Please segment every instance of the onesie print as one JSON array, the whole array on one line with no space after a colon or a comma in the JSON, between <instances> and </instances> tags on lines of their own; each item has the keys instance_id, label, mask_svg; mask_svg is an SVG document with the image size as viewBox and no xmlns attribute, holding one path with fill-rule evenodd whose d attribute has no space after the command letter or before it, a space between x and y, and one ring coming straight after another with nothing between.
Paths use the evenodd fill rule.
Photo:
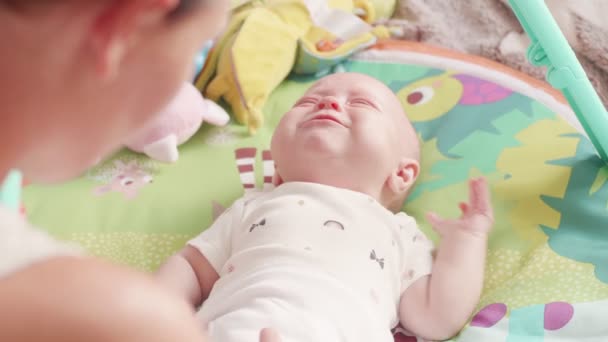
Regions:
<instances>
[{"instance_id":1,"label":"onesie print","mask_svg":"<svg viewBox=\"0 0 608 342\"><path fill-rule=\"evenodd\" d=\"M379 303L379 297L376 291L372 288L369 293L372 300L377 304Z\"/></svg>"},{"instance_id":2,"label":"onesie print","mask_svg":"<svg viewBox=\"0 0 608 342\"><path fill-rule=\"evenodd\" d=\"M266 222L265 218L264 218L258 223L256 223L252 224L249 230L249 232L251 232L256 228L262 226L264 226Z\"/></svg>"},{"instance_id":3,"label":"onesie print","mask_svg":"<svg viewBox=\"0 0 608 342\"><path fill-rule=\"evenodd\" d=\"M344 227L344 225L337 221L333 220L328 220L323 223L324 227L341 230L345 230Z\"/></svg>"},{"instance_id":4,"label":"onesie print","mask_svg":"<svg viewBox=\"0 0 608 342\"><path fill-rule=\"evenodd\" d=\"M412 242L417 243L415 242L419 241L423 242L427 240L425 236L419 233L417 233L413 236L412 241Z\"/></svg>"},{"instance_id":5,"label":"onesie print","mask_svg":"<svg viewBox=\"0 0 608 342\"><path fill-rule=\"evenodd\" d=\"M379 262L378 263L381 269L384 269L384 258L378 258L376 254L375 250L372 250L370 254L370 259L373 261Z\"/></svg>"}]
</instances>

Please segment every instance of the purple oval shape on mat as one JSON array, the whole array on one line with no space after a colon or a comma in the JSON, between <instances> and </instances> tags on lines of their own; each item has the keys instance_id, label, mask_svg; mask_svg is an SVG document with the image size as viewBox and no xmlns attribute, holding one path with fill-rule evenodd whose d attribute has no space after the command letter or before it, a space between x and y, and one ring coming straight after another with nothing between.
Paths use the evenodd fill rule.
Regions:
<instances>
[{"instance_id":1,"label":"purple oval shape on mat","mask_svg":"<svg viewBox=\"0 0 608 342\"><path fill-rule=\"evenodd\" d=\"M564 302L555 302L546 304L544 314L544 328L551 331L560 329L564 327L572 318L574 313L574 309L572 305L568 303Z\"/></svg>"},{"instance_id":2,"label":"purple oval shape on mat","mask_svg":"<svg viewBox=\"0 0 608 342\"><path fill-rule=\"evenodd\" d=\"M507 310L507 306L502 303L495 303L486 306L477 313L472 320L471 326L475 326L485 328L489 328L493 326L501 320L506 314Z\"/></svg>"},{"instance_id":3,"label":"purple oval shape on mat","mask_svg":"<svg viewBox=\"0 0 608 342\"><path fill-rule=\"evenodd\" d=\"M463 94L459 102L461 105L478 105L497 102L511 95L513 91L487 80L480 79L476 77L464 74L459 74L454 76L454 78L460 81L464 89Z\"/></svg>"}]
</instances>

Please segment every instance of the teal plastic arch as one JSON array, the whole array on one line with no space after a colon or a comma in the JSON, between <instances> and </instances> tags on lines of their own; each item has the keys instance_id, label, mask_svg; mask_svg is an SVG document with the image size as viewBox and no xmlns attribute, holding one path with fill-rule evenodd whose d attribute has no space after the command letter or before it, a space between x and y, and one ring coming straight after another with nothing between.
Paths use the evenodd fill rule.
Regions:
<instances>
[{"instance_id":1,"label":"teal plastic arch","mask_svg":"<svg viewBox=\"0 0 608 342\"><path fill-rule=\"evenodd\" d=\"M20 206L21 195L22 181L22 177L20 172L14 170L9 172L6 178L0 188L0 205L11 210L19 211Z\"/></svg>"},{"instance_id":2,"label":"teal plastic arch","mask_svg":"<svg viewBox=\"0 0 608 342\"><path fill-rule=\"evenodd\" d=\"M593 87L575 54L543 0L509 0L515 14L531 40L531 44L528 49L527 58L532 65L548 67L546 77L549 84L553 87L561 91L573 110L603 161L608 163L608 112Z\"/></svg>"}]
</instances>

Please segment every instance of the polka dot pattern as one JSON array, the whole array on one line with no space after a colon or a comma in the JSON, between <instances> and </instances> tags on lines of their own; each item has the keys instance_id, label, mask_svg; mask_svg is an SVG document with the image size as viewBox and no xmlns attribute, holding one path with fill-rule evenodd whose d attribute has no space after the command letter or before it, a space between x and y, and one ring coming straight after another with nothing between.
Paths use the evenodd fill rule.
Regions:
<instances>
[{"instance_id":1,"label":"polka dot pattern","mask_svg":"<svg viewBox=\"0 0 608 342\"><path fill-rule=\"evenodd\" d=\"M498 249L490 251L488 255L484 293L478 308L481 308L492 303L505 303L510 309L544 303L560 301L573 303L599 300L608 298L608 285L601 282L595 277L593 265L580 263L556 254L546 245L542 245L526 253L508 249Z\"/></svg>"},{"instance_id":2,"label":"polka dot pattern","mask_svg":"<svg viewBox=\"0 0 608 342\"><path fill-rule=\"evenodd\" d=\"M210 131L205 140L206 144L213 146L217 146L228 145L233 144L238 141L238 137L236 133L229 127L223 126L225 127L215 127Z\"/></svg>"},{"instance_id":3,"label":"polka dot pattern","mask_svg":"<svg viewBox=\"0 0 608 342\"><path fill-rule=\"evenodd\" d=\"M129 265L137 268L141 270L150 272L156 270L164 260L182 248L191 237L187 235L173 234L120 233L79 233L71 235L69 239L79 244L93 255L120 263Z\"/></svg>"}]
</instances>

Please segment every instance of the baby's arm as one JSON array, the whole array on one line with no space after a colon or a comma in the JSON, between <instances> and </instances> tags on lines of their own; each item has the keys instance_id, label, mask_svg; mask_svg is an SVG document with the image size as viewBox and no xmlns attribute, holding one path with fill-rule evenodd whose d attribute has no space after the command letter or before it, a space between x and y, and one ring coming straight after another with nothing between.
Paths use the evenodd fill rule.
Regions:
<instances>
[{"instance_id":1,"label":"baby's arm","mask_svg":"<svg viewBox=\"0 0 608 342\"><path fill-rule=\"evenodd\" d=\"M399 311L401 324L410 331L424 338L435 340L443 340L455 335L464 326L478 302L482 291L488 234L493 223L493 216L487 184L483 178L470 181L470 199L468 204L462 203L460 207L463 213L459 220L444 220L433 214L429 214L428 219L441 237L441 243L433 267L432 275L417 280L402 294Z\"/></svg>"},{"instance_id":2,"label":"baby's arm","mask_svg":"<svg viewBox=\"0 0 608 342\"><path fill-rule=\"evenodd\" d=\"M195 307L199 306L208 296L214 284L219 278L218 274L204 255L194 247L188 245L178 253L170 257L160 268L157 272L156 276L165 286L185 299Z\"/></svg>"},{"instance_id":3,"label":"baby's arm","mask_svg":"<svg viewBox=\"0 0 608 342\"><path fill-rule=\"evenodd\" d=\"M178 253L168 259L160 268L157 273L157 278L169 289L186 299L195 307L199 306L209 295L214 284L219 278L219 272L230 256L231 246L231 239L233 227L239 223L243 205L241 200L237 200L234 204L223 213L211 226L198 236L188 242L186 246Z\"/></svg>"}]
</instances>

